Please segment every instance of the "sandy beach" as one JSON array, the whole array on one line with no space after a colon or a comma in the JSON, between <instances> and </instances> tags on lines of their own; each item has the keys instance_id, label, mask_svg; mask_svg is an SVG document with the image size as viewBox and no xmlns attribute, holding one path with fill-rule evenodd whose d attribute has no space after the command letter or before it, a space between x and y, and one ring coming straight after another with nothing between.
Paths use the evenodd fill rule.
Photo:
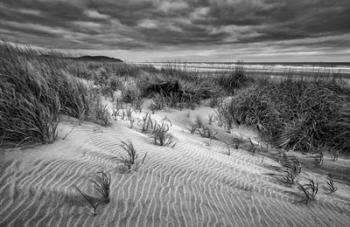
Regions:
<instances>
[{"instance_id":1,"label":"sandy beach","mask_svg":"<svg viewBox=\"0 0 350 227\"><path fill-rule=\"evenodd\" d=\"M321 183L317 200L307 206L301 202L303 196L296 186L288 187L279 181L280 173L275 169L282 165L268 157L258 154L253 155L242 149L227 148L221 140L214 140L209 144L208 139L189 133L187 125L197 117L214 110L206 106L193 110L175 110L159 111L151 116L155 119L161 119L166 116L173 123L170 131L177 141L174 148L154 145L148 136L140 132L140 128L136 123L131 130L129 122L118 117L108 129L87 121L79 126L77 120L66 119L59 126L59 137L54 144L42 145L33 148L13 149L1 153L0 198L0 226L346 226L350 221L350 188L348 184L337 183L338 191L333 194L328 194L325 188L326 176L305 169L299 179L313 178ZM95 192L90 180L96 172L103 170L111 174L111 203L98 206L96 216L91 215L91 209L75 186L93 196ZM132 141L138 153L142 156L147 153L144 163L140 167L129 172L121 171L120 165L112 159L123 153L120 143L128 140ZM230 132L245 137L258 139L252 130L237 127ZM218 138L225 138L226 132L218 127L213 126L218 131ZM146 112L132 114L136 120L141 118ZM349 167L349 161L344 160L345 166Z\"/></svg>"}]
</instances>

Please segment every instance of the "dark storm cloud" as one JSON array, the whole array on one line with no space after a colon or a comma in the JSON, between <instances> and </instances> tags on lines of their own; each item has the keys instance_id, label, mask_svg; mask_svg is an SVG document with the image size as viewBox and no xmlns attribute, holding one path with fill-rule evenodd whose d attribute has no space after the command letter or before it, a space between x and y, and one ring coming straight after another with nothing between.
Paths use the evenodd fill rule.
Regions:
<instances>
[{"instance_id":1,"label":"dark storm cloud","mask_svg":"<svg viewBox=\"0 0 350 227\"><path fill-rule=\"evenodd\" d=\"M194 46L198 47L217 46L221 44L230 44L241 47L250 43L286 42L285 46L289 46L288 42L295 40L313 39L317 41L301 42L294 45L303 45L313 47L318 43L317 38L328 36L339 36L350 34L350 0L221 0L193 0L183 1L161 0L21 0L1 0L0 5L0 38L9 41L16 41L41 46L69 49L150 49L174 47L183 48ZM330 47L339 45L339 39L335 39L322 42Z\"/></svg>"}]
</instances>

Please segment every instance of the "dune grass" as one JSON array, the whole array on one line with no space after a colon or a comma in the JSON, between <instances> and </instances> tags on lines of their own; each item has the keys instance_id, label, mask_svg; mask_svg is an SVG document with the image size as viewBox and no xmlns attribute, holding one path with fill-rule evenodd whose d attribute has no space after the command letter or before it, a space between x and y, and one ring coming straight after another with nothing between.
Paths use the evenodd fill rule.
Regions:
<instances>
[{"instance_id":1,"label":"dune grass","mask_svg":"<svg viewBox=\"0 0 350 227\"><path fill-rule=\"evenodd\" d=\"M302 201L303 202L307 205L312 201L314 201L316 200L316 196L318 192L319 188L319 183L314 181L313 179L308 179L308 183L304 184L302 184L298 183L298 189L303 192L304 198Z\"/></svg>"},{"instance_id":2,"label":"dune grass","mask_svg":"<svg viewBox=\"0 0 350 227\"><path fill-rule=\"evenodd\" d=\"M264 139L269 142L280 148L290 149L307 152L319 152L320 148L325 146L345 152L349 152L348 134L350 121L350 116L348 111L348 107L350 102L350 90L335 81L287 80L280 82L275 82L271 81L261 84L255 84L245 89L240 90L228 103L223 103L218 112L225 121L230 123L236 121L257 128Z\"/></svg>"},{"instance_id":3,"label":"dune grass","mask_svg":"<svg viewBox=\"0 0 350 227\"><path fill-rule=\"evenodd\" d=\"M116 159L116 160L124 165L127 169L129 172L133 167L136 169L142 165L146 159L147 153L145 153L143 157L139 160L139 154L136 150L133 143L130 141L127 142L123 141L122 141L120 147L125 151L127 155L121 156L117 158Z\"/></svg>"},{"instance_id":4,"label":"dune grass","mask_svg":"<svg viewBox=\"0 0 350 227\"><path fill-rule=\"evenodd\" d=\"M0 43L0 115L1 119L0 124L0 140L3 145L15 145L34 142L51 143L56 139L57 133L57 126L59 122L59 115L63 113L75 117L87 114L88 110L88 106L86 98L87 91L82 82L70 75L65 64L54 58L46 58L38 51L31 49L20 48L4 43Z\"/></svg>"},{"instance_id":5,"label":"dune grass","mask_svg":"<svg viewBox=\"0 0 350 227\"><path fill-rule=\"evenodd\" d=\"M328 189L330 194L336 192L338 189L335 185L332 175L329 175L327 179L327 183Z\"/></svg>"},{"instance_id":6,"label":"dune grass","mask_svg":"<svg viewBox=\"0 0 350 227\"><path fill-rule=\"evenodd\" d=\"M154 139L154 144L160 146L168 146L173 147L176 145L176 141L174 137L168 132L170 128L170 126L168 122L164 121L161 124L156 122L154 123L152 132L151 133L150 137Z\"/></svg>"},{"instance_id":7,"label":"dune grass","mask_svg":"<svg viewBox=\"0 0 350 227\"><path fill-rule=\"evenodd\" d=\"M114 91L122 92L119 100L131 104L136 110L141 111L144 97L151 97L153 102L150 108L153 112L167 107L176 108L195 108L202 100L210 99L212 107L221 102L217 109L218 124L226 126L228 130L236 125L244 124L258 129L263 139L279 148L290 149L306 152L320 152L324 148L331 150L336 160L340 152L350 152L350 89L343 86L334 79L317 79L316 74L310 77L294 79L288 76L287 79L275 81L271 79L253 78L247 75L241 63L230 72L212 75L186 68L186 64L172 64L159 70L153 67L124 64L82 62L64 59L57 53L45 53L28 48L20 48L1 42L0 49L0 118L0 144L19 144L31 142L49 143L54 141L57 135L57 126L60 120L60 113L84 120L95 114L99 118L94 120L104 125L110 125L110 118L101 104L97 106L94 97L102 95L113 98ZM223 98L231 95L230 101ZM93 89L86 84L94 84Z\"/></svg>"}]
</instances>

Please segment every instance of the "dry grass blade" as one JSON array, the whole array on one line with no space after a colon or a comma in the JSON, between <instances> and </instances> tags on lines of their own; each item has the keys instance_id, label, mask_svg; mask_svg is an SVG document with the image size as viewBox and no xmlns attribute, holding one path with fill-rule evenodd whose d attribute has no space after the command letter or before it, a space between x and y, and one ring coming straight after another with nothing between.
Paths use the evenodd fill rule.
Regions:
<instances>
[{"instance_id":1,"label":"dry grass blade","mask_svg":"<svg viewBox=\"0 0 350 227\"><path fill-rule=\"evenodd\" d=\"M146 114L139 123L141 127L141 131L142 133L146 133L147 132L153 128L153 121L151 117L151 114L150 113L146 113Z\"/></svg>"},{"instance_id":2,"label":"dry grass blade","mask_svg":"<svg viewBox=\"0 0 350 227\"><path fill-rule=\"evenodd\" d=\"M65 140L68 136L68 135L72 133L75 127L74 125L62 138L62 140Z\"/></svg>"},{"instance_id":3,"label":"dry grass blade","mask_svg":"<svg viewBox=\"0 0 350 227\"><path fill-rule=\"evenodd\" d=\"M310 201L314 201L316 198L317 192L318 194L319 182L315 183L315 181L311 179L308 179L308 181L309 183L302 185L303 184L298 184L298 188L304 193L304 198L303 202L305 202L305 204L309 204Z\"/></svg>"},{"instance_id":4,"label":"dry grass blade","mask_svg":"<svg viewBox=\"0 0 350 227\"><path fill-rule=\"evenodd\" d=\"M295 179L297 175L296 176L295 172L289 169L284 171L286 174L287 175L283 177L283 181L288 185L293 185L295 183Z\"/></svg>"},{"instance_id":5,"label":"dry grass blade","mask_svg":"<svg viewBox=\"0 0 350 227\"><path fill-rule=\"evenodd\" d=\"M240 145L244 142L244 139L242 138L238 138L234 137L232 140L232 143L235 149L239 149Z\"/></svg>"},{"instance_id":6,"label":"dry grass blade","mask_svg":"<svg viewBox=\"0 0 350 227\"><path fill-rule=\"evenodd\" d=\"M119 162L123 164L127 169L126 173L127 172L130 172L133 168L133 170L137 170L145 161L147 154L146 152L141 160L138 160L139 155L136 150L132 142L130 141L128 142L122 141L120 146L121 146L126 153L128 155L122 155L124 156L113 158L115 159ZM122 170L125 171L125 170L126 169Z\"/></svg>"},{"instance_id":7,"label":"dry grass blade","mask_svg":"<svg viewBox=\"0 0 350 227\"><path fill-rule=\"evenodd\" d=\"M107 105L102 105L98 100L96 107L96 121L101 125L106 127L111 125L111 117L107 107Z\"/></svg>"},{"instance_id":8,"label":"dry grass blade","mask_svg":"<svg viewBox=\"0 0 350 227\"><path fill-rule=\"evenodd\" d=\"M97 213L96 211L99 205L99 203L96 199L96 198L90 196L83 192L76 186L75 187L76 189L81 195L88 203L91 207L92 209L92 213L94 217L95 215L96 217Z\"/></svg>"},{"instance_id":9,"label":"dry grass blade","mask_svg":"<svg viewBox=\"0 0 350 227\"><path fill-rule=\"evenodd\" d=\"M315 163L317 166L321 166L323 164L324 160L324 156L322 150L315 158Z\"/></svg>"},{"instance_id":10,"label":"dry grass blade","mask_svg":"<svg viewBox=\"0 0 350 227\"><path fill-rule=\"evenodd\" d=\"M328 187L328 190L331 192L329 193L333 193L336 192L338 188L335 186L334 181L331 175L328 177L327 183Z\"/></svg>"},{"instance_id":11,"label":"dry grass blade","mask_svg":"<svg viewBox=\"0 0 350 227\"><path fill-rule=\"evenodd\" d=\"M285 167L288 169L289 169L296 175L300 174L302 169L301 163L297 157L293 156L288 156L284 153L286 152L281 152L281 157L279 158L279 162Z\"/></svg>"},{"instance_id":12,"label":"dry grass blade","mask_svg":"<svg viewBox=\"0 0 350 227\"><path fill-rule=\"evenodd\" d=\"M214 114L209 114L208 117L208 124L211 125L214 119L215 114L214 116Z\"/></svg>"},{"instance_id":13,"label":"dry grass blade","mask_svg":"<svg viewBox=\"0 0 350 227\"><path fill-rule=\"evenodd\" d=\"M110 202L110 196L109 198L110 192L110 190L111 176L107 173L103 171L101 171L96 173L95 177L92 181L94 185L95 189L101 198L103 198L103 202L107 204L108 203Z\"/></svg>"},{"instance_id":14,"label":"dry grass blade","mask_svg":"<svg viewBox=\"0 0 350 227\"><path fill-rule=\"evenodd\" d=\"M161 146L169 146L173 147L176 145L175 138L169 133L168 132L170 128L169 126L166 122L162 122L162 124L156 123L155 122L154 127L151 136L154 140L154 144Z\"/></svg>"},{"instance_id":15,"label":"dry grass blade","mask_svg":"<svg viewBox=\"0 0 350 227\"><path fill-rule=\"evenodd\" d=\"M254 156L257 150L256 146L255 145L252 141L251 138L248 138L250 145L250 146L248 150L250 152L251 152Z\"/></svg>"},{"instance_id":16,"label":"dry grass blade","mask_svg":"<svg viewBox=\"0 0 350 227\"><path fill-rule=\"evenodd\" d=\"M135 164L138 157L138 155L134 146L132 142L130 141L128 142L122 141L122 144L120 145L127 154L127 156L123 156L120 158L117 159L121 162L130 170L133 165Z\"/></svg>"}]
</instances>

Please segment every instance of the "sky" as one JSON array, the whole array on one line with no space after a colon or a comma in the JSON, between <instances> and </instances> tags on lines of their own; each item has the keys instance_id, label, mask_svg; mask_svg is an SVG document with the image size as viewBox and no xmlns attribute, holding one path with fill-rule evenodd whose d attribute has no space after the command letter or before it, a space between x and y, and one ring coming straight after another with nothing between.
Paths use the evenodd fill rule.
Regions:
<instances>
[{"instance_id":1,"label":"sky","mask_svg":"<svg viewBox=\"0 0 350 227\"><path fill-rule=\"evenodd\" d=\"M0 39L7 42L11 42L65 51L73 55L104 55L119 58L128 62L181 61L196 61L229 62L240 60L247 61L314 61L318 62L341 61L350 61L350 0L190 0L186 1L168 0L0 0Z\"/></svg>"}]
</instances>

